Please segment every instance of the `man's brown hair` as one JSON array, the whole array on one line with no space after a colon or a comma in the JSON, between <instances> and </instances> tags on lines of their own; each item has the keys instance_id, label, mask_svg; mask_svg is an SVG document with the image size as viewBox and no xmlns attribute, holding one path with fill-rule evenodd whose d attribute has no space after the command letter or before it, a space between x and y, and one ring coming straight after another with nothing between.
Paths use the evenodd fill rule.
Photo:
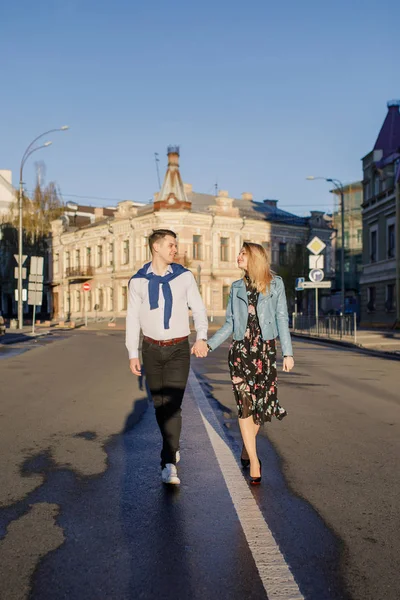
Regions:
<instances>
[{"instance_id":1,"label":"man's brown hair","mask_svg":"<svg viewBox=\"0 0 400 600\"><path fill-rule=\"evenodd\" d=\"M152 234L149 236L148 241L151 253L153 253L153 247L154 243L159 241L161 239L165 238L166 236L170 236L176 239L177 237L176 233L170 230L166 229L159 229L157 230L153 230Z\"/></svg>"}]
</instances>

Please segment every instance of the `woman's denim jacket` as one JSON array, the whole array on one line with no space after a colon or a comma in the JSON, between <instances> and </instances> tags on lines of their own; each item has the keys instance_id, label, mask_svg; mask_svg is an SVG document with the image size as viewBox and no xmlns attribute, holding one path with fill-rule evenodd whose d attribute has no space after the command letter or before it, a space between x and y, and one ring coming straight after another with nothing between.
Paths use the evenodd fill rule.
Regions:
<instances>
[{"instance_id":1,"label":"woman's denim jacket","mask_svg":"<svg viewBox=\"0 0 400 600\"><path fill-rule=\"evenodd\" d=\"M257 305L257 314L263 340L270 340L279 337L283 355L293 355L291 340L288 323L288 315L284 284L282 278L278 276L274 276L267 294L260 293ZM232 283L226 311L226 322L207 342L213 351L233 333L234 340L243 340L247 326L248 318L248 300L245 282L241 279Z\"/></svg>"}]
</instances>

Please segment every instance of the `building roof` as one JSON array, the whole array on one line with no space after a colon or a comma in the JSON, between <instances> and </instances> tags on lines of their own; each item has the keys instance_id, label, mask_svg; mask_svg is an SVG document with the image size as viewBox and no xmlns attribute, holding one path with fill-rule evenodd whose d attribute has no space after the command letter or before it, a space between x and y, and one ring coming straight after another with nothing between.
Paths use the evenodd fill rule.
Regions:
<instances>
[{"instance_id":1,"label":"building roof","mask_svg":"<svg viewBox=\"0 0 400 600\"><path fill-rule=\"evenodd\" d=\"M400 101L394 101L388 102L388 111L386 117L382 126L374 147L374 150L381 150L383 153L382 159L400 150Z\"/></svg>"}]
</instances>

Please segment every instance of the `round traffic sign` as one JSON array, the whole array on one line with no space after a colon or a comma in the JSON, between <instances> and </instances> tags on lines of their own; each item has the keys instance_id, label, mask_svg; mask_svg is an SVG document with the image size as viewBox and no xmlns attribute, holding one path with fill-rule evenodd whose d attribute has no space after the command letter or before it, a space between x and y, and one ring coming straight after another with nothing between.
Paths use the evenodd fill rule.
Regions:
<instances>
[{"instance_id":1,"label":"round traffic sign","mask_svg":"<svg viewBox=\"0 0 400 600\"><path fill-rule=\"evenodd\" d=\"M83 286L83 290L86 291L90 291L91 287L89 283L84 283Z\"/></svg>"},{"instance_id":2,"label":"round traffic sign","mask_svg":"<svg viewBox=\"0 0 400 600\"><path fill-rule=\"evenodd\" d=\"M309 273L309 278L312 282L316 283L321 282L324 278L324 271L321 269L312 269Z\"/></svg>"}]
</instances>

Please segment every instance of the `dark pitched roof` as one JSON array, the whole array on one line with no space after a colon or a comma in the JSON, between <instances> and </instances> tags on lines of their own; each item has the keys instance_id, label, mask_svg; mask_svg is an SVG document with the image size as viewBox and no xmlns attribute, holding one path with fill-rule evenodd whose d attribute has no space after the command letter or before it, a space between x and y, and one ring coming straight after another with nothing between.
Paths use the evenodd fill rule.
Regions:
<instances>
[{"instance_id":1,"label":"dark pitched roof","mask_svg":"<svg viewBox=\"0 0 400 600\"><path fill-rule=\"evenodd\" d=\"M308 224L309 217L301 217L278 208L276 200L265 200L260 202L252 200L242 199L234 199L233 206L239 209L240 216L251 219L264 220L283 223L289 225L302 226L306 227ZM210 214L209 206L215 206L215 195L192 192L187 192L187 199L192 205L191 210L195 213L199 213ZM152 203L138 209L138 216L152 213L154 209Z\"/></svg>"},{"instance_id":2,"label":"dark pitched roof","mask_svg":"<svg viewBox=\"0 0 400 600\"><path fill-rule=\"evenodd\" d=\"M395 101L388 103L388 112L377 139L373 150L383 150L383 158L384 158L397 151L400 149L400 101Z\"/></svg>"}]
</instances>

